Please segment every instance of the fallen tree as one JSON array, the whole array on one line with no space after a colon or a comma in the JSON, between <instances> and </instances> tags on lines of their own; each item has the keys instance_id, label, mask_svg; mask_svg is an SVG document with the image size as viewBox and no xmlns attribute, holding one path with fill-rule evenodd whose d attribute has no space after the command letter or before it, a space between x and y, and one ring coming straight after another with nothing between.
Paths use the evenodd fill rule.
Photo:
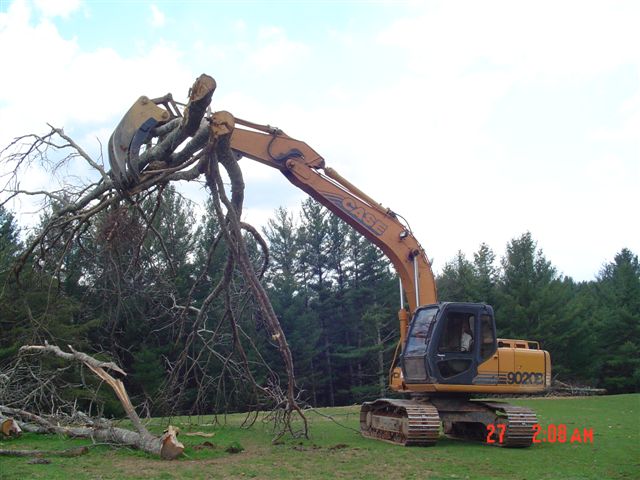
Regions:
<instances>
[{"instance_id":1,"label":"fallen tree","mask_svg":"<svg viewBox=\"0 0 640 480\"><path fill-rule=\"evenodd\" d=\"M61 425L57 418L50 419L24 410L0 405L0 413L21 419L22 425L18 424L22 430L41 433L53 433L75 438L89 438L94 441L132 447L159 456L164 459L174 459L181 455L185 446L177 440L178 430L170 425L161 436L153 435L144 425L132 404L121 380L113 377L107 370L114 371L126 377L125 372L112 362L102 362L82 352L75 351L71 346L69 352L64 352L58 346L45 344L41 345L25 346L21 348L21 352L39 352L51 354L68 361L80 362L111 387L135 430L130 430L113 426L109 423L95 422L90 419L86 419L88 424L80 426L74 425Z\"/></svg>"}]
</instances>

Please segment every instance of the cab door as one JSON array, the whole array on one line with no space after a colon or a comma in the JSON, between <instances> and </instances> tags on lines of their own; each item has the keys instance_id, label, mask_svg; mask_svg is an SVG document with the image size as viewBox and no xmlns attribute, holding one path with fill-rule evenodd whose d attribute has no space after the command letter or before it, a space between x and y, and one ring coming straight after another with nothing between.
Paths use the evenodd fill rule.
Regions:
<instances>
[{"instance_id":1,"label":"cab door","mask_svg":"<svg viewBox=\"0 0 640 480\"><path fill-rule=\"evenodd\" d=\"M476 305L461 305L449 304L443 311L438 321L437 331L432 345L430 349L429 361L434 375L439 383L450 384L471 384L477 373L478 358L480 345L476 338L478 327L477 322L479 310Z\"/></svg>"}]
</instances>

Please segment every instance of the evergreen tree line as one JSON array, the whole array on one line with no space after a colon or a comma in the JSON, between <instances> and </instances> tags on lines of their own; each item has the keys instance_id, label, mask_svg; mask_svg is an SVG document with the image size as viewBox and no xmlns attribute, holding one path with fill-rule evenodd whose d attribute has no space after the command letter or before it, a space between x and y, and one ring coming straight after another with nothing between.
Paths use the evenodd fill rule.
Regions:
<instances>
[{"instance_id":1,"label":"evergreen tree line","mask_svg":"<svg viewBox=\"0 0 640 480\"><path fill-rule=\"evenodd\" d=\"M49 342L115 358L129 375L125 384L136 402L146 404L153 413L188 413L246 409L261 406L228 363L237 342L243 344L255 380L266 384L279 370L279 355L253 311L240 279L236 283L241 333L230 331L222 316L222 304L208 304L205 323L198 326L181 305L201 305L225 266L225 248L218 248L208 263L218 225L210 213L197 220L190 205L170 187L159 194L149 198L140 209L122 208L105 214L73 242L65 243L66 231L51 236L49 259L28 262L18 283L10 271L23 245L16 221L9 211L0 208L0 367L10 365L22 345ZM270 246L270 267L265 278L274 308L293 352L298 386L305 401L316 406L355 403L385 395L388 371L398 340L398 282L385 255L313 200L303 201L299 218L285 209L278 209L263 231ZM440 300L485 302L494 306L499 337L537 340L551 353L554 371L558 378L606 388L611 392L637 391L640 386L640 267L637 255L623 248L593 281L577 282L559 274L527 232L509 242L501 259L484 243L470 260L461 253L445 265L437 279ZM117 412L119 407L105 396L85 398L88 405L99 405L107 412ZM79 372L64 368L58 374L71 385ZM66 390L68 396L87 396L82 385ZM259 249L248 239L258 269L260 261ZM151 227L140 221L142 217L150 221Z\"/></svg>"},{"instance_id":2,"label":"evergreen tree line","mask_svg":"<svg viewBox=\"0 0 640 480\"><path fill-rule=\"evenodd\" d=\"M284 321L305 388L313 392L313 400L323 405L360 401L383 393L387 373L398 338L397 310L399 303L398 284L387 260L381 252L313 201L303 201L300 223L296 225L291 214L280 208L265 230L275 257L269 283L276 311ZM470 260L461 252L444 265L436 280L440 301L483 302L494 306L499 337L534 340L551 353L554 376L561 380L605 388L611 393L640 391L640 266L637 255L623 247L613 261L604 265L594 281L579 282L560 274L537 245L529 231L509 241L501 259L483 242Z\"/></svg>"}]
</instances>

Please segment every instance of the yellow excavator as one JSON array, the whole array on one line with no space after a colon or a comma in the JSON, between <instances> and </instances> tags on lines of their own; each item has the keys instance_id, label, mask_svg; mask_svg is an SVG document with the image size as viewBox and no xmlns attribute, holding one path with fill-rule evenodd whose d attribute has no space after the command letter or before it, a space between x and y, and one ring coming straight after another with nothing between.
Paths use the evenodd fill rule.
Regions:
<instances>
[{"instance_id":1,"label":"yellow excavator","mask_svg":"<svg viewBox=\"0 0 640 480\"><path fill-rule=\"evenodd\" d=\"M442 427L446 435L467 440L487 440L495 445L507 447L526 447L532 444L536 414L530 409L495 401L470 400L471 395L501 395L510 396L541 393L551 385L551 356L534 341L497 338L493 307L483 303L438 302L435 281L428 257L408 226L397 214L381 205L325 164L323 157L305 143L290 137L277 128L241 120L224 111L212 114L209 119L212 135L231 134L229 145L238 158L245 157L279 170L292 184L304 191L382 250L394 266L400 281L400 308L398 314L400 338L389 375L390 390L407 395L405 399L380 399L362 404L360 415L361 432L364 436L402 445L434 445ZM112 135L109 146L112 179L117 186L131 185L145 167L137 164L138 152L152 130L173 116L166 104L141 97L126 114ZM493 442L489 437L495 430L496 436Z\"/></svg>"}]
</instances>

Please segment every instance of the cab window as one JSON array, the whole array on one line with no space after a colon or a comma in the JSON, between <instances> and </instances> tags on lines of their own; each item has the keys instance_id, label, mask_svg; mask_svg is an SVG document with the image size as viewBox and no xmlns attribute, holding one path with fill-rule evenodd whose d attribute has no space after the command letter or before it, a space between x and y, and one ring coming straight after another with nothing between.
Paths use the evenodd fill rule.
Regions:
<instances>
[{"instance_id":1,"label":"cab window","mask_svg":"<svg viewBox=\"0 0 640 480\"><path fill-rule=\"evenodd\" d=\"M427 340L431 335L438 309L436 308L428 308L426 309L420 310L416 313L407 344L406 353L411 354L417 354L424 353L426 350Z\"/></svg>"},{"instance_id":2,"label":"cab window","mask_svg":"<svg viewBox=\"0 0 640 480\"><path fill-rule=\"evenodd\" d=\"M438 348L439 353L454 352L471 352L473 348L475 320L475 316L467 313L452 312L447 315L445 326L442 332Z\"/></svg>"},{"instance_id":3,"label":"cab window","mask_svg":"<svg viewBox=\"0 0 640 480\"><path fill-rule=\"evenodd\" d=\"M492 316L485 314L480 316L481 322L481 336L482 334L480 353L483 360L488 359L495 351L495 336L494 325L492 321Z\"/></svg>"}]
</instances>

